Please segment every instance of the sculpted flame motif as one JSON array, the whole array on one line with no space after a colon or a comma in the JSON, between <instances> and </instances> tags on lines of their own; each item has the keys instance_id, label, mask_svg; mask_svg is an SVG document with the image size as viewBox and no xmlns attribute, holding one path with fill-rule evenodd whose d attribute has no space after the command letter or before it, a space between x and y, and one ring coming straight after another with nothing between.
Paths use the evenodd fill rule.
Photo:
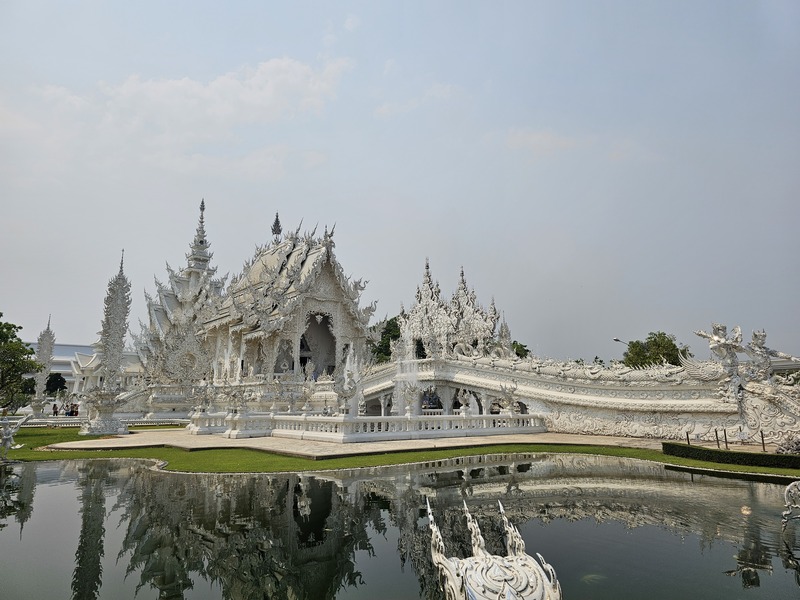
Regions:
<instances>
[{"instance_id":1,"label":"sculpted flame motif","mask_svg":"<svg viewBox=\"0 0 800 600\"><path fill-rule=\"evenodd\" d=\"M537 553L538 561L526 553L525 544L517 528L508 521L502 504L498 502L505 534L507 556L492 555L485 550L485 544L479 526L464 503L464 512L471 537L473 556L463 559L447 558L443 541L428 500L426 500L431 534L431 557L440 574L440 586L448 600L518 599L523 600L558 600L562 598L561 589L554 569Z\"/></svg>"}]
</instances>

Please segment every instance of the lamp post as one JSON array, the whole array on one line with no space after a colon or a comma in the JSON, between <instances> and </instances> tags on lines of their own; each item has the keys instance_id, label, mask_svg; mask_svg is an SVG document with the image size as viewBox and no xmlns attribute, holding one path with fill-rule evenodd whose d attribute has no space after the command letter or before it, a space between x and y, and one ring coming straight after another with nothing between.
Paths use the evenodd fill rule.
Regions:
<instances>
[{"instance_id":1,"label":"lamp post","mask_svg":"<svg viewBox=\"0 0 800 600\"><path fill-rule=\"evenodd\" d=\"M624 344L626 347L626 351L623 355L624 358L630 349L630 342L626 342L622 340L617 337L615 337L611 340Z\"/></svg>"}]
</instances>

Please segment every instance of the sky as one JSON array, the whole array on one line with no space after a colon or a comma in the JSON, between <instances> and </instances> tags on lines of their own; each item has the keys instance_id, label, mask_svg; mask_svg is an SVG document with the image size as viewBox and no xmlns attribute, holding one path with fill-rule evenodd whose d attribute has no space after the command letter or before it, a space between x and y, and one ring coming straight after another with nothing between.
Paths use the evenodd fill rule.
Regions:
<instances>
[{"instance_id":1,"label":"sky","mask_svg":"<svg viewBox=\"0 0 800 600\"><path fill-rule=\"evenodd\" d=\"M700 359L709 357L707 343L692 333L716 322L741 326L747 342L753 329L766 329L768 347L800 356L800 167L800 3L775 1L547 1L259 2L147 1L134 2L1 0L0 15L0 306L3 320L22 325L21 338L33 342L50 320L58 343L87 344L97 340L108 282L118 271L122 249L132 289L131 330L146 318L144 291L155 291L154 277L166 280L166 263L181 268L198 224L200 199L205 199L205 226L219 274L237 274L258 245L268 242L276 211L285 230L335 227L335 253L345 272L369 281L361 302L378 301L377 318L411 307L427 259L447 301L456 288L461 267L484 307L494 300L515 337L540 357L618 360L626 348L611 339L644 339L651 330L671 333Z\"/></svg>"}]
</instances>

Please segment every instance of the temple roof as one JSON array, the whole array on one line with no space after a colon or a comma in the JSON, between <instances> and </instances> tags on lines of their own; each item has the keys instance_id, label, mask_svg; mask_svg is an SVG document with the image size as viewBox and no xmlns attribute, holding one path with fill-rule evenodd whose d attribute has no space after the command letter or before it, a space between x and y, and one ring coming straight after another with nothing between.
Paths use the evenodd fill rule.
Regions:
<instances>
[{"instance_id":1,"label":"temple roof","mask_svg":"<svg viewBox=\"0 0 800 600\"><path fill-rule=\"evenodd\" d=\"M322 237L315 237L316 230L300 236L299 229L281 238L276 237L273 243L257 248L253 258L246 262L240 275L233 277L217 317L208 322L212 326L230 323L241 319L245 325L259 329L264 332L280 330L304 295L314 288L325 265L329 264L345 302L345 308L365 326L375 308L359 309L358 301L364 286L361 280L351 281L343 272L333 252L333 229L329 234L327 227Z\"/></svg>"}]
</instances>

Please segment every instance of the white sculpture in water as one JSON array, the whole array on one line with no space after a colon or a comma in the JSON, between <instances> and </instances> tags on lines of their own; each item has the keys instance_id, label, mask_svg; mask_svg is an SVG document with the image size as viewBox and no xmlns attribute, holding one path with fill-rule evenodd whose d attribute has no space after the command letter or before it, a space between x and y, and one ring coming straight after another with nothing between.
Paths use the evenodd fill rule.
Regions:
<instances>
[{"instance_id":1,"label":"white sculpture in water","mask_svg":"<svg viewBox=\"0 0 800 600\"><path fill-rule=\"evenodd\" d=\"M782 528L785 529L789 520L797 519L800 518L800 514L795 514L794 511L796 510L800 511L800 481L795 481L786 486L784 494L786 510L782 514Z\"/></svg>"},{"instance_id":2,"label":"white sculpture in water","mask_svg":"<svg viewBox=\"0 0 800 600\"><path fill-rule=\"evenodd\" d=\"M562 598L561 589L554 569L537 553L538 561L526 553L525 543L516 527L508 521L502 503L498 502L505 532L506 556L493 555L486 551L484 540L479 527L464 502L464 511L471 537L473 556L462 559L447 557L442 537L431 510L430 504L426 499L431 537L431 554L433 562L439 570L441 587L447 600L490 600L505 599L532 600L558 600Z\"/></svg>"}]
</instances>

